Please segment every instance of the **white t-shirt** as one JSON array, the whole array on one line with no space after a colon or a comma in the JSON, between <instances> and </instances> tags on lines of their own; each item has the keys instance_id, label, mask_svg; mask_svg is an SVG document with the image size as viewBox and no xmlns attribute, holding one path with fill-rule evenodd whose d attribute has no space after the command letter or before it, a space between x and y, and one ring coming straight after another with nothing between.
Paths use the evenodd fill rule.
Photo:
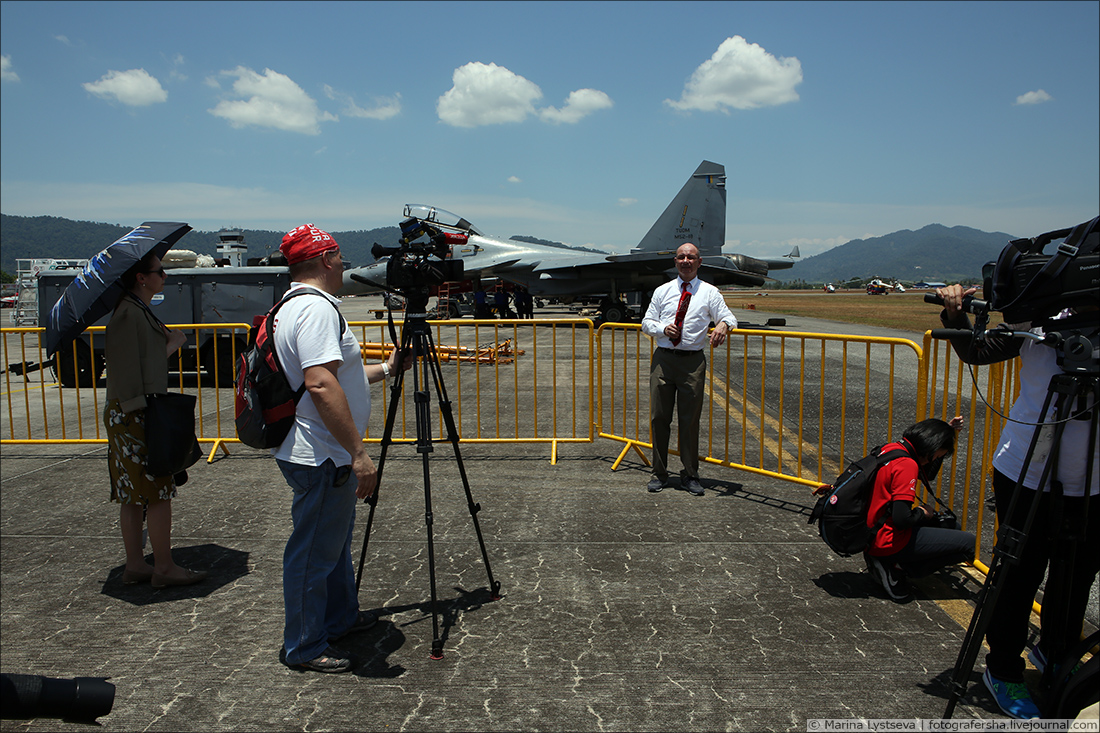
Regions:
<instances>
[{"instance_id":1,"label":"white t-shirt","mask_svg":"<svg viewBox=\"0 0 1100 733\"><path fill-rule=\"evenodd\" d=\"M302 283L293 282L289 292L305 287L318 294L293 297L281 307L274 320L274 341L276 352L292 388L297 390L304 382L304 371L307 367L339 361L337 379L347 398L355 425L360 435L364 434L370 414L371 400L359 343L350 327L345 328L341 339L342 320L336 307L340 303L337 298ZM295 423L284 442L271 451L276 458L301 465L318 466L331 458L337 466L350 465L352 456L335 440L323 422L307 390L297 404Z\"/></svg>"},{"instance_id":2,"label":"white t-shirt","mask_svg":"<svg viewBox=\"0 0 1100 733\"><path fill-rule=\"evenodd\" d=\"M1043 420L1040 415L1051 377L1063 371L1057 364L1057 353L1055 348L1029 340L1021 344L1020 392L1009 413L1011 420L1005 422L998 448L993 458L993 466L1004 475L1014 479L1019 476L1037 423ZM1071 420L1067 422L1062 436L1058 472L1065 496L1083 496L1088 452L1089 420ZM1037 487L1053 444L1053 424L1043 426L1023 486L1033 489ZM1094 470L1089 494L1096 496L1100 492L1100 453L1096 443L1091 446ZM1075 399L1070 408L1070 415L1078 413L1082 407ZM1046 420L1054 420L1055 404L1052 400ZM1089 403L1090 409L1098 409L1091 397ZM1044 490L1050 491L1049 477ZM1042 333L1041 329L1032 329L1036 333Z\"/></svg>"}]
</instances>

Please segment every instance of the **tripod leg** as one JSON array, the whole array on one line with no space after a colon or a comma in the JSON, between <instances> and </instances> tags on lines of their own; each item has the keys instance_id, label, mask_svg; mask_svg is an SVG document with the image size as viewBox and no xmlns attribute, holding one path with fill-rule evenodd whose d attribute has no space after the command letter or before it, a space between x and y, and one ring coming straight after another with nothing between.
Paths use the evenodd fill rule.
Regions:
<instances>
[{"instance_id":1,"label":"tripod leg","mask_svg":"<svg viewBox=\"0 0 1100 733\"><path fill-rule=\"evenodd\" d=\"M494 579L483 535L477 515L482 506L473 499L468 478L459 448L459 432L454 420L451 403L448 398L440 367L429 332L427 335L428 345L433 356L431 362L432 374L440 404L440 410L447 432L447 438L452 445L464 490L468 508L477 538L487 574L491 600L499 600L501 596L501 582Z\"/></svg>"},{"instance_id":2,"label":"tripod leg","mask_svg":"<svg viewBox=\"0 0 1100 733\"><path fill-rule=\"evenodd\" d=\"M414 373L414 400L416 420L417 450L422 457L424 483L425 521L427 536L433 630L433 640L430 658L436 661L443 658L442 642L439 629L437 588L434 549L434 519L432 505L429 455L433 450L430 417L430 395L428 389L428 374L435 357L425 332L416 332L413 338L413 348L415 356L424 358L414 369L423 368L423 385L420 384L420 372Z\"/></svg>"},{"instance_id":3,"label":"tripod leg","mask_svg":"<svg viewBox=\"0 0 1100 733\"><path fill-rule=\"evenodd\" d=\"M1007 524L1002 526L988 574L976 602L976 606L966 633L950 682L950 693L943 718L950 719L959 698L966 691L969 678L1002 589L1012 567L1018 563L1036 514L1043 491L1050 474L1052 463L1048 461L1044 466L1039 485L1033 492L1027 518L1021 531ZM1057 394L1055 436L1051 450L1057 450L1064 425L1063 419L1072 396L1066 393L1063 375L1055 375L1051 380L1040 415L1047 415L1051 403ZM1043 425L1039 423L1034 432L1005 517L1011 517L1024 489L1023 481L1028 471Z\"/></svg>"},{"instance_id":4,"label":"tripod leg","mask_svg":"<svg viewBox=\"0 0 1100 733\"><path fill-rule=\"evenodd\" d=\"M1067 651L1078 643L1081 631L1075 597L1084 591L1078 586L1092 583L1085 552L1089 524L1090 492L1086 489L1082 496L1070 499L1064 496L1060 482L1052 482L1051 498L1052 502L1051 533L1052 545L1041 619L1041 650L1048 660L1042 675L1043 689L1052 690L1057 672L1055 668L1061 661ZM1096 445L1100 412L1095 408L1090 411L1088 445ZM1090 487L1094 469L1094 451L1087 450L1084 486ZM1079 409L1088 409L1087 394L1081 393L1078 405ZM1059 451L1052 451L1051 460L1057 466L1061 458ZM1084 577L1078 579L1077 565L1085 562ZM1069 500L1075 504L1067 511ZM1094 391L1098 383L1094 380L1092 384Z\"/></svg>"},{"instance_id":5,"label":"tripod leg","mask_svg":"<svg viewBox=\"0 0 1100 733\"><path fill-rule=\"evenodd\" d=\"M377 465L377 481L374 493L365 500L370 506L369 512L364 534L356 580L356 590L358 594L361 584L369 539L377 505L386 458L389 446L391 445L397 410L399 405L403 386L404 370L399 369L393 379L391 389L391 399L388 407L387 416L381 441L381 451L379 461ZM403 332L400 347L403 351L408 345L407 341Z\"/></svg>"},{"instance_id":6,"label":"tripod leg","mask_svg":"<svg viewBox=\"0 0 1100 733\"><path fill-rule=\"evenodd\" d=\"M443 644L440 631L434 548L434 519L432 505L429 456L433 451L430 411L430 374L439 397L450 440L454 446L455 452L486 568L489 569L488 558L476 513L481 507L473 502L466 473L458 449L458 436L444 388L438 358L431 340L431 334L424 317L409 317L405 322L402 332L402 350L410 349L415 362L411 370L413 374L413 397L416 427L416 448L422 457L425 505L425 522L427 534L433 632L431 659L443 659ZM382 461L387 449L391 442L397 406L401 396L401 380L395 378L390 408L383 437ZM373 503L360 561L360 578L365 557L367 542L375 507ZM490 569L489 580L495 600L499 596L500 583L494 581ZM380 484L383 465L380 461L378 469Z\"/></svg>"}]
</instances>

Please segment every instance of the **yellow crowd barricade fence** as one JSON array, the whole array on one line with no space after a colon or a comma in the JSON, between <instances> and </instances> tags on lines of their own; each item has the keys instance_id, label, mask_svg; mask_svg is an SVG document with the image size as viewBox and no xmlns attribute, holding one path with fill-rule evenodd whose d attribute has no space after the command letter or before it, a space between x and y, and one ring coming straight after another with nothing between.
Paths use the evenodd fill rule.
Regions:
<instances>
[{"instance_id":1,"label":"yellow crowd barricade fence","mask_svg":"<svg viewBox=\"0 0 1100 733\"><path fill-rule=\"evenodd\" d=\"M1006 413L1017 393L1018 360L982 367L964 365L946 344L925 333L922 346L909 339L737 329L716 349L707 348L706 399L700 425L700 459L705 463L747 471L804 485L810 490L832 482L849 463L867 454L873 447L898 440L909 425L925 418L963 416L965 420L953 459L946 461L932 486L936 498L957 515L960 527L977 535L975 566L984 573L996 535L996 519L990 502L991 460ZM598 329L599 437L623 443L613 469L632 453L646 466L650 465L649 372L654 343L636 324L605 324ZM675 423L669 453L676 456ZM935 503L922 488L920 498L930 504ZM807 512L816 499L806 492Z\"/></svg>"},{"instance_id":2,"label":"yellow crowd barricade fence","mask_svg":"<svg viewBox=\"0 0 1100 733\"><path fill-rule=\"evenodd\" d=\"M444 372L445 395L463 443L547 443L555 462L559 443L594 441L595 373L593 367L593 323L587 319L543 319L535 320L463 320L429 321L436 355ZM39 326L2 329L5 365L0 430L1 444L66 443L106 443L101 417L106 398L103 360L104 327L87 328L88 350L74 349L47 360ZM229 444L240 442L235 433L233 366L248 338L249 324L183 324L168 327L190 333L192 343L213 343L213 350L170 358L169 389L197 395L196 431L201 443L210 444L209 462ZM381 360L394 348L385 321L349 322L360 341L364 364ZM404 402L413 386L412 372L407 372L394 432L395 443L414 439L415 418ZM391 390L383 388L380 408L373 409L364 440L380 441ZM435 414L433 439L446 440L441 404L432 384L420 387L430 391ZM61 369L80 376L64 389L55 378ZM90 353L92 366L81 361Z\"/></svg>"},{"instance_id":3,"label":"yellow crowd barricade fence","mask_svg":"<svg viewBox=\"0 0 1100 733\"><path fill-rule=\"evenodd\" d=\"M849 462L863 456L874 446L898 439L909 424L925 417L966 417L954 459L946 463L934 486L937 495L979 539L978 568L992 546L996 522L987 500L991 460L1004 415L1018 390L1014 362L974 368L961 363L946 344L924 336L923 347L905 339L738 329L718 348L708 349L707 396L699 434L703 462L786 480L812 488L831 482ZM443 374L446 397L462 443L548 444L555 463L559 444L604 438L623 444L612 468L618 468L631 452L644 464L649 465L649 364L654 344L636 324L604 324L597 330L589 319L479 320L428 321ZM93 360L94 380L62 389L40 343L41 328L3 328L4 364L0 443L106 443L102 419L106 391L99 367ZM191 364L177 356L170 375L170 389L197 395L197 436L210 447L208 461L236 441L232 368L248 335L249 324L187 324L170 327L186 331L194 344L213 331L213 351L195 353ZM386 358L395 341L385 321L352 322L366 363ZM394 442L410 442L415 436L415 416L405 403L414 381L407 372L394 430ZM392 393L388 383L373 411L364 440L379 442ZM434 408L433 439L447 440L434 385L427 385ZM86 331L91 354L103 350L103 327Z\"/></svg>"}]
</instances>

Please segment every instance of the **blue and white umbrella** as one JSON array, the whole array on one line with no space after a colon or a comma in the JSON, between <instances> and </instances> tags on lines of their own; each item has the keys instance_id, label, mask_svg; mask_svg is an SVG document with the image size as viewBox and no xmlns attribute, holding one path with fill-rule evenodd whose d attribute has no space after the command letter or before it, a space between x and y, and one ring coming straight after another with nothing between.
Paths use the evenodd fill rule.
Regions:
<instances>
[{"instance_id":1,"label":"blue and white umbrella","mask_svg":"<svg viewBox=\"0 0 1100 733\"><path fill-rule=\"evenodd\" d=\"M114 309L125 291L118 279L145 255L152 251L161 259L173 245L192 228L185 223L171 222L145 222L93 257L52 307L45 325L45 343L47 354L52 356L58 349L69 343L89 326Z\"/></svg>"}]
</instances>

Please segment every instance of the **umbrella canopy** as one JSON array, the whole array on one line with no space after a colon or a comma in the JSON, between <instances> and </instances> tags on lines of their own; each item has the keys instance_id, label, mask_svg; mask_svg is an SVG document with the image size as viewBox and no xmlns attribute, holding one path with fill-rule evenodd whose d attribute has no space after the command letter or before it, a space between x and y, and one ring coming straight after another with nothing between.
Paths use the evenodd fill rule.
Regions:
<instances>
[{"instance_id":1,"label":"umbrella canopy","mask_svg":"<svg viewBox=\"0 0 1100 733\"><path fill-rule=\"evenodd\" d=\"M52 356L59 348L69 343L89 326L114 309L124 292L119 278L144 256L151 252L162 258L171 247L192 228L185 223L169 222L145 222L93 257L52 307L45 325L45 342L47 354Z\"/></svg>"}]
</instances>

